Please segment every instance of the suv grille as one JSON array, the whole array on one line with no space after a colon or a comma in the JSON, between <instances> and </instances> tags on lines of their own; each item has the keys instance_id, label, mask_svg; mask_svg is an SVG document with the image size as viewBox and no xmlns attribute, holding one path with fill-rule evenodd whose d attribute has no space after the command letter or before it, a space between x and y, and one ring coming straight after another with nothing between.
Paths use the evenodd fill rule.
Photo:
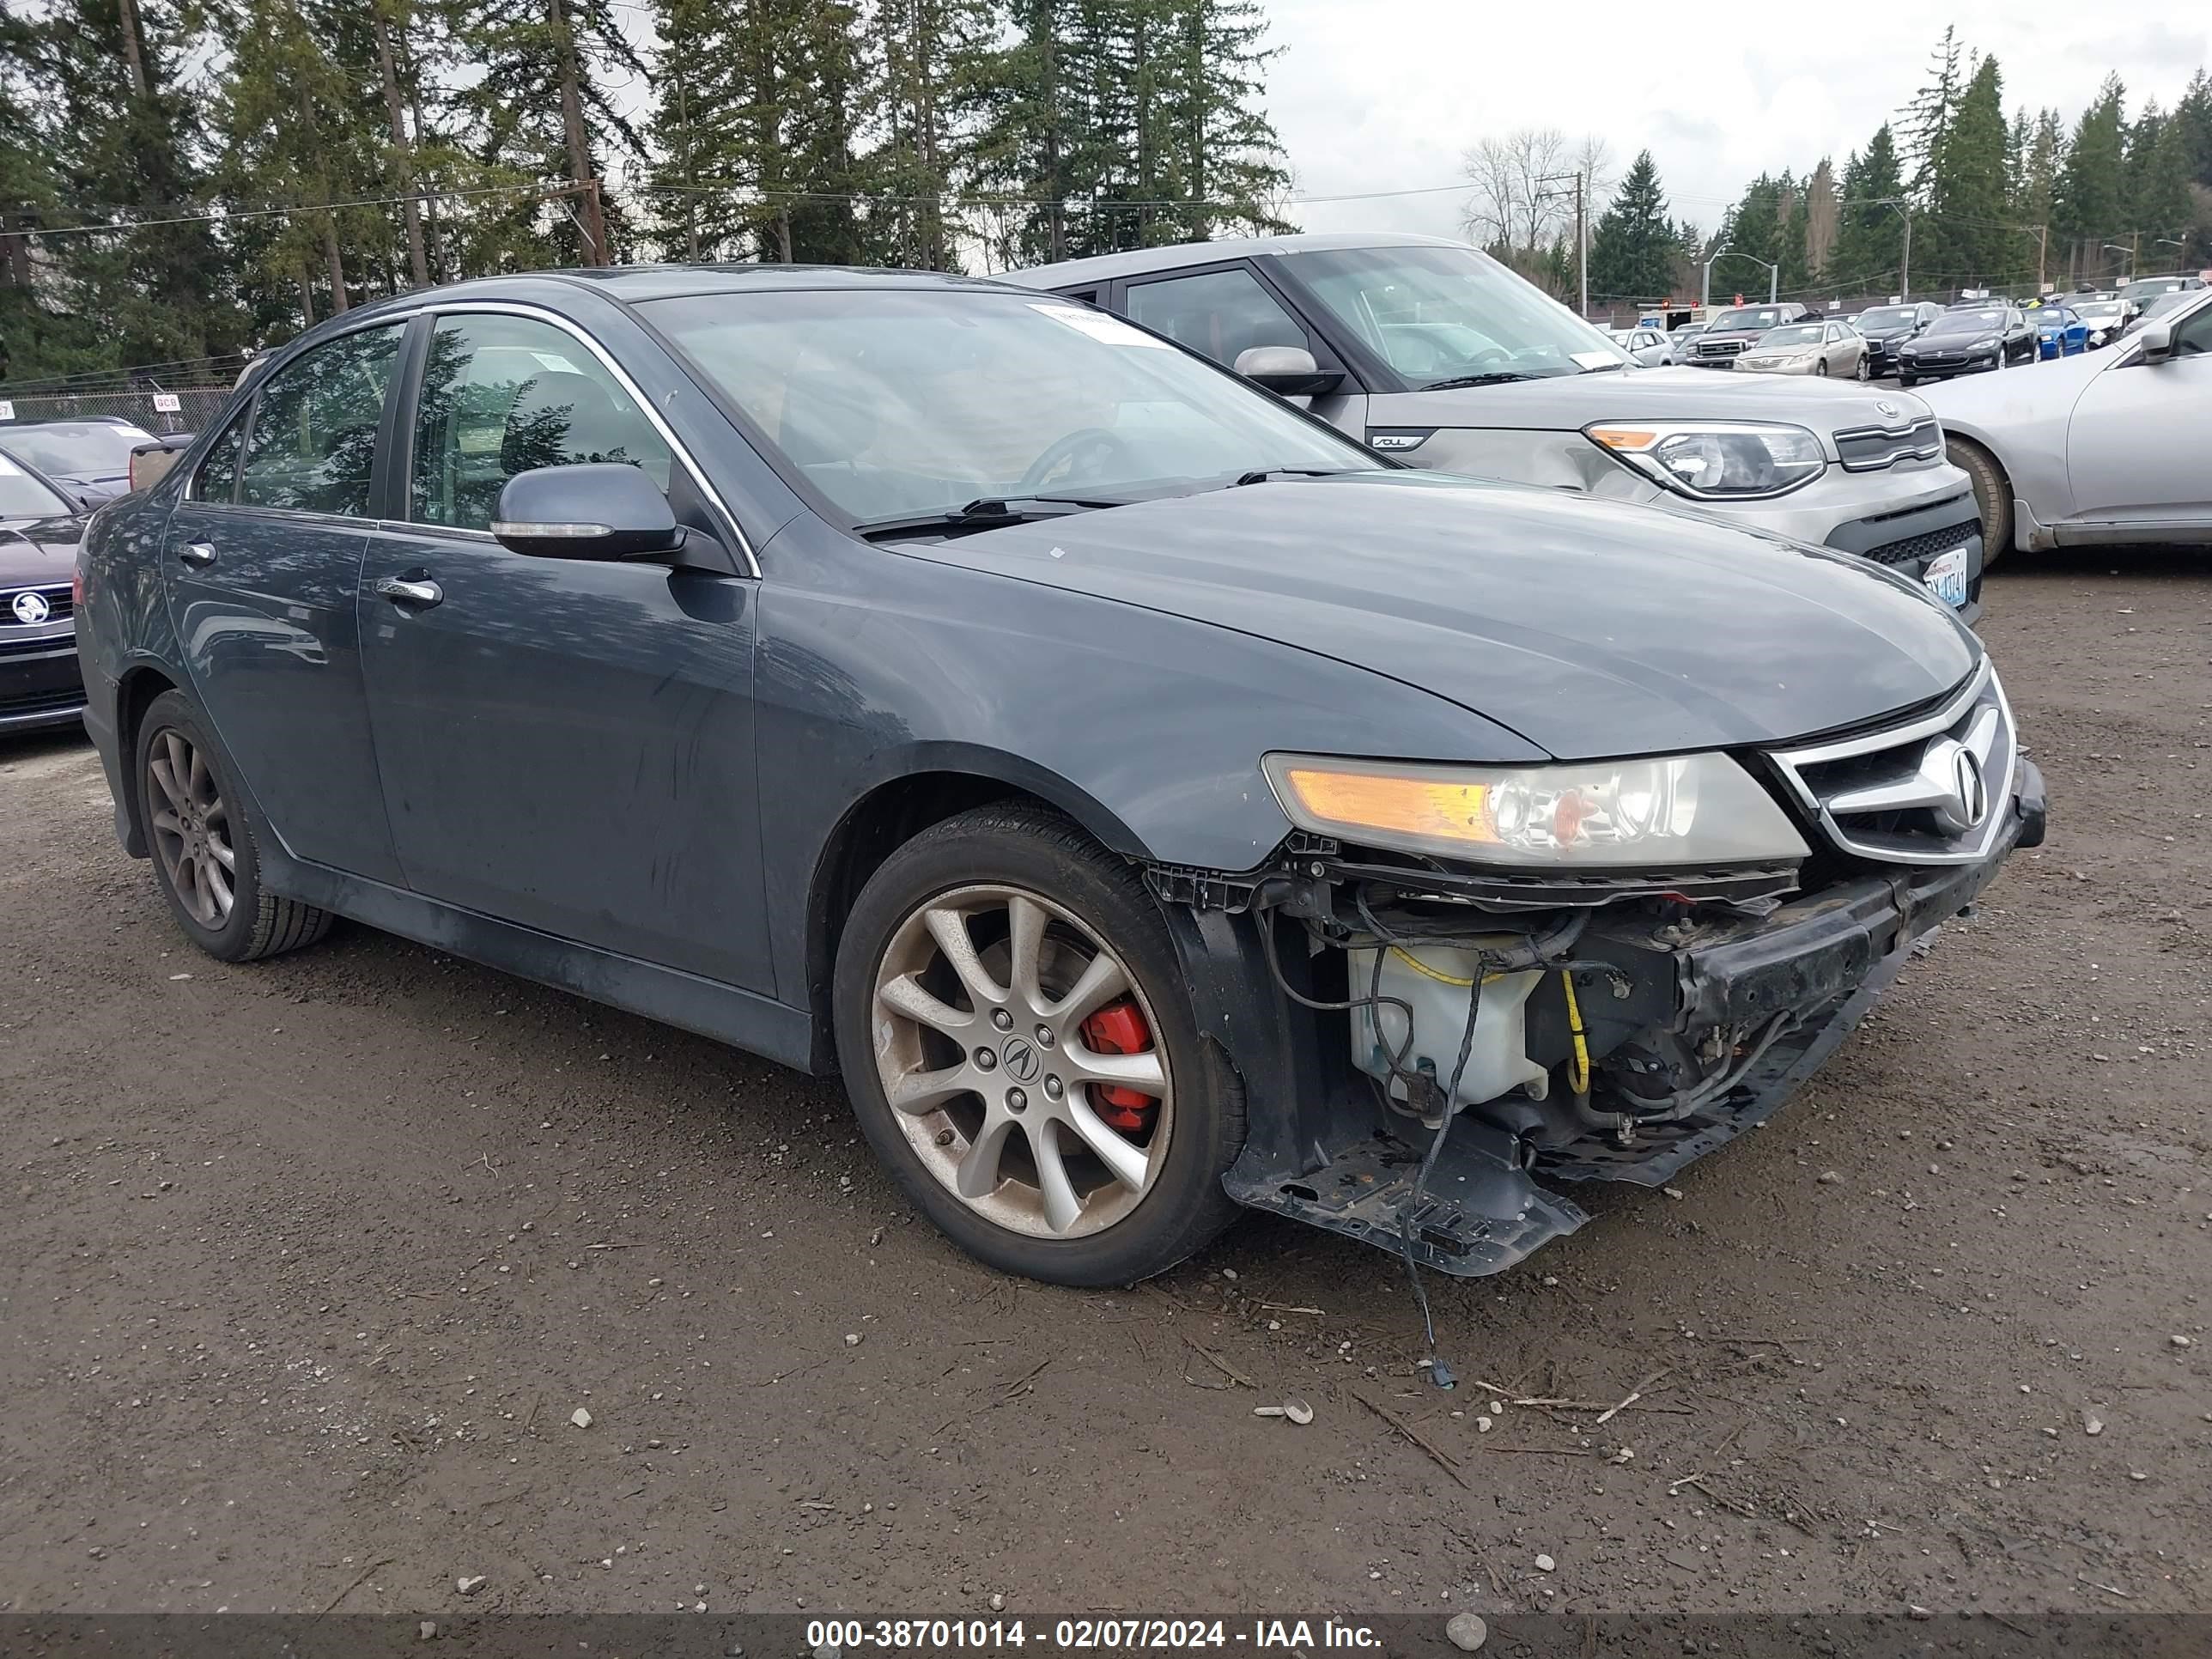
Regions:
<instances>
[{"instance_id":1,"label":"suv grille","mask_svg":"<svg viewBox=\"0 0 2212 1659\"><path fill-rule=\"evenodd\" d=\"M1841 465L1852 471L1881 470L1904 459L1934 460L1941 458L1945 451L1941 425L1931 416L1899 431L1878 428L1856 428L1836 433L1835 441Z\"/></svg>"},{"instance_id":2,"label":"suv grille","mask_svg":"<svg viewBox=\"0 0 2212 1659\"><path fill-rule=\"evenodd\" d=\"M1861 556L1879 563L1892 567L1917 562L1964 545L1981 534L1981 527L1978 520L1968 520L1949 526L1875 546Z\"/></svg>"},{"instance_id":3,"label":"suv grille","mask_svg":"<svg viewBox=\"0 0 2212 1659\"><path fill-rule=\"evenodd\" d=\"M1749 343L1742 339L1700 340L1693 347L1694 355L1701 358L1732 358L1741 354Z\"/></svg>"},{"instance_id":4,"label":"suv grille","mask_svg":"<svg viewBox=\"0 0 2212 1659\"><path fill-rule=\"evenodd\" d=\"M1846 853L1884 862L1929 865L1975 863L1986 855L2007 819L2020 756L2013 716L1992 666L1987 659L1938 710L1893 727L1772 756L1790 787L1833 843Z\"/></svg>"}]
</instances>

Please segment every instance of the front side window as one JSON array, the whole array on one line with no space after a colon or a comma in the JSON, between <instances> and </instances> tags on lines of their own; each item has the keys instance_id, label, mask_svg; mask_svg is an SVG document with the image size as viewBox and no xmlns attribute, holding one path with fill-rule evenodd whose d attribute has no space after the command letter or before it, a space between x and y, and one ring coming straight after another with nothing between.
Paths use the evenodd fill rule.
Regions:
<instances>
[{"instance_id":1,"label":"front side window","mask_svg":"<svg viewBox=\"0 0 2212 1659\"><path fill-rule=\"evenodd\" d=\"M1228 483L1252 471L1374 469L1373 456L1257 390L1115 317L1050 297L936 289L790 290L665 299L639 307L689 357L698 374L738 407L787 465L856 522L957 510L973 501L1048 495L1114 501L1176 494Z\"/></svg>"},{"instance_id":2,"label":"front side window","mask_svg":"<svg viewBox=\"0 0 2212 1659\"><path fill-rule=\"evenodd\" d=\"M480 531L490 526L500 493L511 477L536 468L590 462L617 462L639 466L665 492L670 483L672 455L668 445L617 378L574 336L542 320L502 315L447 316L436 325L425 362L414 428L409 511L416 522Z\"/></svg>"},{"instance_id":3,"label":"front side window","mask_svg":"<svg viewBox=\"0 0 2212 1659\"><path fill-rule=\"evenodd\" d=\"M1249 271L1238 269L1128 285L1125 307L1131 319L1232 368L1240 352L1261 345L1312 349L1307 332Z\"/></svg>"},{"instance_id":4,"label":"front side window","mask_svg":"<svg viewBox=\"0 0 2212 1659\"><path fill-rule=\"evenodd\" d=\"M404 326L403 323L352 332L314 349L280 368L259 393L240 477L238 500L241 504L358 517L369 516L372 471L378 429Z\"/></svg>"},{"instance_id":5,"label":"front side window","mask_svg":"<svg viewBox=\"0 0 2212 1659\"><path fill-rule=\"evenodd\" d=\"M2212 303L2200 307L2175 329L2172 355L2177 357L2212 354Z\"/></svg>"},{"instance_id":6,"label":"front side window","mask_svg":"<svg viewBox=\"0 0 2212 1659\"><path fill-rule=\"evenodd\" d=\"M1510 380L1550 377L1627 367L1630 361L1613 339L1486 255L1459 246L1417 244L1362 249L1312 250L1285 256L1281 262L1287 275L1349 334L1357 337L1417 390L1475 376Z\"/></svg>"}]
</instances>

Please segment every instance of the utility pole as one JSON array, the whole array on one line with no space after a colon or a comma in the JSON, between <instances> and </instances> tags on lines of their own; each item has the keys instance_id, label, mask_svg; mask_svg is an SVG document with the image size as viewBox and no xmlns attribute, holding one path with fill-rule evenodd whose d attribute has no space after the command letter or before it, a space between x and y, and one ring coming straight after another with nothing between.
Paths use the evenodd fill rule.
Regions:
<instances>
[{"instance_id":1,"label":"utility pole","mask_svg":"<svg viewBox=\"0 0 2212 1659\"><path fill-rule=\"evenodd\" d=\"M1577 192L1577 233L1579 289L1579 315L1587 321L1589 305L1589 234L1588 194L1589 182L1587 171L1578 169L1576 175Z\"/></svg>"},{"instance_id":2,"label":"utility pole","mask_svg":"<svg viewBox=\"0 0 2212 1659\"><path fill-rule=\"evenodd\" d=\"M2048 231L2050 227L2046 224L2034 228L2039 238L2037 289L2039 295L2043 290L2045 275Z\"/></svg>"},{"instance_id":3,"label":"utility pole","mask_svg":"<svg viewBox=\"0 0 2212 1659\"><path fill-rule=\"evenodd\" d=\"M1899 213L1904 226L1899 289L1900 301L1910 301L1910 262L1912 222L1911 199L1905 198L1878 198L1871 204L1888 207Z\"/></svg>"}]
</instances>

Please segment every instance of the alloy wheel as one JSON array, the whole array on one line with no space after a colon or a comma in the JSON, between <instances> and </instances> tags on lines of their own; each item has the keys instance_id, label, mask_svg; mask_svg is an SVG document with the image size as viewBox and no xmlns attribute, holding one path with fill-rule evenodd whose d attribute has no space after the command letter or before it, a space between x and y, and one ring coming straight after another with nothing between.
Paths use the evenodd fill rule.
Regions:
<instances>
[{"instance_id":1,"label":"alloy wheel","mask_svg":"<svg viewBox=\"0 0 2212 1659\"><path fill-rule=\"evenodd\" d=\"M228 921L235 902L235 857L228 812L204 753L185 732L173 727L160 732L148 755L145 795L153 809L149 819L155 851L171 888L190 916L203 927L218 931Z\"/></svg>"},{"instance_id":2,"label":"alloy wheel","mask_svg":"<svg viewBox=\"0 0 2212 1659\"><path fill-rule=\"evenodd\" d=\"M970 885L939 895L915 909L893 933L875 971L872 1041L880 1081L895 1120L928 1174L976 1214L1013 1232L1052 1239L1097 1234L1127 1217L1160 1176L1175 1126L1172 1060L1155 1035L1163 1028L1125 963L1097 931L1062 906L1024 888L996 884Z\"/></svg>"}]
</instances>

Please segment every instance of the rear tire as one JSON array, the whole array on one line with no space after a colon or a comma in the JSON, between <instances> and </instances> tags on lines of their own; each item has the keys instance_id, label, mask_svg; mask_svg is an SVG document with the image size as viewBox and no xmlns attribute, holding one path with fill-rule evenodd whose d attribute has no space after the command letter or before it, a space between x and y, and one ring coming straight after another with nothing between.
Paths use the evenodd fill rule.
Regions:
<instances>
[{"instance_id":1,"label":"rear tire","mask_svg":"<svg viewBox=\"0 0 2212 1659\"><path fill-rule=\"evenodd\" d=\"M156 885L187 939L212 957L228 962L254 961L310 945L327 933L332 917L319 908L266 892L261 886L258 857L258 828L230 763L185 694L173 690L155 697L142 720L134 746L136 775Z\"/></svg>"},{"instance_id":2,"label":"rear tire","mask_svg":"<svg viewBox=\"0 0 2212 1659\"><path fill-rule=\"evenodd\" d=\"M894 852L860 891L840 939L832 993L839 1066L864 1133L907 1195L955 1244L999 1270L1060 1285L1123 1285L1170 1268L1214 1238L1238 1213L1221 1180L1244 1143L1242 1088L1215 1046L1202 1039L1160 905L1125 861L1105 852L1066 819L1036 805L1008 803L976 809L932 827ZM1127 989L1093 992L1152 1042L1152 1112L1145 1126L1108 1127L1103 1120L1132 1109L1100 1094L1099 1066L1138 1050L1097 1045L1079 992L1103 962Z\"/></svg>"},{"instance_id":3,"label":"rear tire","mask_svg":"<svg viewBox=\"0 0 2212 1659\"><path fill-rule=\"evenodd\" d=\"M1899 384L1901 389L1911 389L1918 384L1917 377L1907 374L1899 374Z\"/></svg>"},{"instance_id":4,"label":"rear tire","mask_svg":"<svg viewBox=\"0 0 2212 1659\"><path fill-rule=\"evenodd\" d=\"M1967 474L1972 485L1983 529L1984 571L1993 567L2013 547L2014 511L2009 482L1992 455L1972 441L1954 437L1947 441L1947 454L1951 463Z\"/></svg>"}]
</instances>

